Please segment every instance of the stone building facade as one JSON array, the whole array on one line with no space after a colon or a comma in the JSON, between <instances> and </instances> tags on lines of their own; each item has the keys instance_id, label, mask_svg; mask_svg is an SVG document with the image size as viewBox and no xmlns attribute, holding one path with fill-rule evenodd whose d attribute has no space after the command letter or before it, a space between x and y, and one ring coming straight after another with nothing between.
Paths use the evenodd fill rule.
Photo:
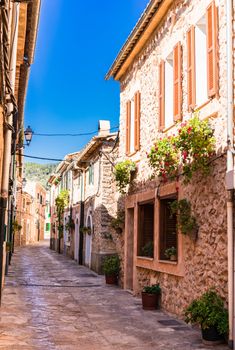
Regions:
<instances>
[{"instance_id":1,"label":"stone building facade","mask_svg":"<svg viewBox=\"0 0 235 350\"><path fill-rule=\"evenodd\" d=\"M14 232L14 247L23 246L27 244L31 244L44 239L45 220L46 198L46 191L43 186L39 183L31 181L27 181L26 186L22 189L18 189L21 193L17 195L16 215L15 220L21 228Z\"/></svg>"},{"instance_id":2,"label":"stone building facade","mask_svg":"<svg viewBox=\"0 0 235 350\"><path fill-rule=\"evenodd\" d=\"M227 107L226 36L226 20L225 1L221 0L213 1L209 0L179 1L151 1L117 57L106 78L112 77L120 82L121 89L120 98L120 135L119 160L130 159L136 163L137 171L125 199L125 211L124 288L133 290L135 294L139 294L143 286L159 282L162 289L162 307L170 312L182 316L185 308L194 298L199 296L210 287L215 287L222 297L228 300L227 233L226 151L227 145L226 123ZM209 120L216 139L216 156L211 163L209 176L195 173L189 183L185 184L181 175L176 181L160 182L151 169L147 155L156 140L177 133L180 123L193 117L195 110L199 113L200 120ZM178 232L175 243L177 251L177 262L165 258L161 248L164 239L162 226L170 222L165 222L161 209L165 201L186 198L190 203L199 227L198 237L195 241ZM143 256L140 249L143 224L148 225L151 220L153 248L153 255L149 257ZM214 39L214 60L210 61L207 40ZM135 124L135 106L136 100L139 107L139 126ZM173 88L176 82L174 74L178 74L181 95ZM193 55L194 72L190 74L190 54ZM179 59L178 70L174 70L175 56ZM211 75L214 91L210 92ZM135 146L135 137L139 138L139 145ZM178 107L178 116L174 113Z\"/></svg>"},{"instance_id":3,"label":"stone building facade","mask_svg":"<svg viewBox=\"0 0 235 350\"><path fill-rule=\"evenodd\" d=\"M52 175L49 181L51 188L51 198L50 202L51 208L51 247L58 250L56 241L58 240L57 223L55 200L61 190L65 189L69 191L69 206L64 210L63 224L64 230L62 248L64 253L76 260L79 264L83 264L89 267L98 273L102 273L102 263L104 256L117 253L118 242L120 237L111 227L111 220L115 216L117 211L116 188L113 173L113 167L117 154L118 144L117 133L109 133L110 123L106 121L100 121L99 134L93 137L83 150L79 152L67 155L64 161L60 163L56 170L56 174Z\"/></svg>"}]
</instances>

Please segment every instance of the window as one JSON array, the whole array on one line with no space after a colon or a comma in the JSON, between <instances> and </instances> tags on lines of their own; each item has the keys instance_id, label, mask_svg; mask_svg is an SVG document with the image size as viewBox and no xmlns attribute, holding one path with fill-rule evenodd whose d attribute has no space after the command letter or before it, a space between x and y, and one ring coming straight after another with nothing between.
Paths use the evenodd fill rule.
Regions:
<instances>
[{"instance_id":1,"label":"window","mask_svg":"<svg viewBox=\"0 0 235 350\"><path fill-rule=\"evenodd\" d=\"M217 65L218 63L217 56L218 52L217 45L218 36L217 25L217 9L214 0L208 7L206 13L196 24L197 25L191 27L187 33L187 38L188 72L187 71L188 79L188 106L189 110L193 109L195 105L199 106L206 102L208 98L214 97L218 91L218 69Z\"/></svg>"},{"instance_id":2,"label":"window","mask_svg":"<svg viewBox=\"0 0 235 350\"><path fill-rule=\"evenodd\" d=\"M160 232L160 260L168 260L168 258L165 254L166 249L172 248L172 247L176 248L176 252L177 250L177 228L176 215L171 214L170 205L176 198L174 197L170 197L172 198L161 199L160 202L160 224L159 222L160 228L159 226Z\"/></svg>"},{"instance_id":3,"label":"window","mask_svg":"<svg viewBox=\"0 0 235 350\"><path fill-rule=\"evenodd\" d=\"M42 194L41 196L40 194L40 204L43 204Z\"/></svg>"},{"instance_id":4,"label":"window","mask_svg":"<svg viewBox=\"0 0 235 350\"><path fill-rule=\"evenodd\" d=\"M140 93L141 92L137 91L134 96L133 100L131 100L127 101L126 106L126 153L127 155L131 154L140 149L140 107L141 109L140 102Z\"/></svg>"},{"instance_id":5,"label":"window","mask_svg":"<svg viewBox=\"0 0 235 350\"><path fill-rule=\"evenodd\" d=\"M196 105L199 106L204 103L207 99L207 79L205 79L207 75L207 53L206 55L207 48L206 25L206 18L204 15L197 23L195 27L195 64L196 72L195 70L196 82Z\"/></svg>"},{"instance_id":6,"label":"window","mask_svg":"<svg viewBox=\"0 0 235 350\"><path fill-rule=\"evenodd\" d=\"M89 169L89 184L94 184L94 164L90 164Z\"/></svg>"},{"instance_id":7,"label":"window","mask_svg":"<svg viewBox=\"0 0 235 350\"><path fill-rule=\"evenodd\" d=\"M148 203L139 205L139 222L138 243L138 256L150 257L153 258L154 254L154 202L150 202Z\"/></svg>"},{"instance_id":8,"label":"window","mask_svg":"<svg viewBox=\"0 0 235 350\"><path fill-rule=\"evenodd\" d=\"M181 71L182 67L182 63L181 44L182 43L178 42L171 53L167 57L165 61L161 60L159 67L159 126L160 130L170 127L176 121L180 120L182 115L182 73Z\"/></svg>"}]
</instances>

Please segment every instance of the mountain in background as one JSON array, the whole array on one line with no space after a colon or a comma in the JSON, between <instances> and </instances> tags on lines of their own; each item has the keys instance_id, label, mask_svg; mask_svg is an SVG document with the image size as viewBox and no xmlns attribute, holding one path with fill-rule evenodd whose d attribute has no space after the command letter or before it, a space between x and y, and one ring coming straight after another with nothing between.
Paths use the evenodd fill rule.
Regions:
<instances>
[{"instance_id":1,"label":"mountain in background","mask_svg":"<svg viewBox=\"0 0 235 350\"><path fill-rule=\"evenodd\" d=\"M24 164L25 178L32 181L36 181L40 183L46 188L46 185L48 180L50 176L55 170L58 165L59 164L41 164L29 162L28 162Z\"/></svg>"}]
</instances>

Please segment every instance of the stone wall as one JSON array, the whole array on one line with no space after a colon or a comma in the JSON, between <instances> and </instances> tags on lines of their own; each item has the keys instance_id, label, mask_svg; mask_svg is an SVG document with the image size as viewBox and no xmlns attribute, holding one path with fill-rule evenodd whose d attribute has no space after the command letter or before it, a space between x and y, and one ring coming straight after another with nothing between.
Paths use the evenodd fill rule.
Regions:
<instances>
[{"instance_id":1,"label":"stone wall","mask_svg":"<svg viewBox=\"0 0 235 350\"><path fill-rule=\"evenodd\" d=\"M215 1L218 6L219 16L219 96L205 103L199 110L201 119L208 118L215 131L217 160L211 163L211 173L206 177L196 174L186 186L180 178L179 189L179 198L187 198L191 203L193 212L199 224L199 237L195 244L187 237L183 237L183 250L184 272L181 277L170 273L166 273L136 266L136 276L135 293L139 293L143 285L159 281L163 289L162 298L162 306L171 312L182 315L184 309L193 298L201 294L207 287L215 286L223 298L227 299L227 260L226 191L225 185L226 159L223 155L226 149L226 21L224 1ZM173 126L163 133L158 131L158 119L159 111L158 98L159 88L158 65L168 52L172 51L177 42L181 41L183 49L183 65L182 69L183 87L183 119L189 118L191 114L187 109L187 56L186 33L192 24L203 15L211 0L193 0L189 1L175 1L158 28L121 80L120 133L119 160L126 159L125 151L126 137L125 133L126 121L126 102L131 99L138 89L141 93L141 125L140 140L141 150L129 158L137 162L138 168L133 184L129 190L129 195L134 193L145 192L158 186L158 179L151 180L153 174L148 162L146 152L148 152L156 139L165 136L175 134L177 127Z\"/></svg>"}]
</instances>

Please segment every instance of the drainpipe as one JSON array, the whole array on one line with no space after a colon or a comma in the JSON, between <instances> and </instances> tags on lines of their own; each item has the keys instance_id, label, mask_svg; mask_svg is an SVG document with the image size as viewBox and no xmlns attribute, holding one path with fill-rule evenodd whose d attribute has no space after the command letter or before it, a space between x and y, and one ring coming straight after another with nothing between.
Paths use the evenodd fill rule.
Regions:
<instances>
[{"instance_id":1,"label":"drainpipe","mask_svg":"<svg viewBox=\"0 0 235 350\"><path fill-rule=\"evenodd\" d=\"M227 181L228 198L227 203L227 220L228 252L228 298L229 320L229 339L228 343L230 348L233 349L234 335L234 288L234 237L233 232L234 228L233 217L233 208L234 186L234 163L233 148L234 144L233 131L234 127L233 118L233 40L232 42L233 34L233 0L226 0L227 26L227 140L228 144L227 157L227 175L226 173Z\"/></svg>"},{"instance_id":2,"label":"drainpipe","mask_svg":"<svg viewBox=\"0 0 235 350\"><path fill-rule=\"evenodd\" d=\"M79 256L78 260L80 265L84 264L83 263L83 245L84 237L81 228L84 227L84 202L85 184L85 178L86 174L85 170L82 170L81 175L81 192L80 211L80 220L79 239Z\"/></svg>"},{"instance_id":3,"label":"drainpipe","mask_svg":"<svg viewBox=\"0 0 235 350\"><path fill-rule=\"evenodd\" d=\"M7 219L8 199L10 169L11 155L11 148L13 124L13 115L14 109L13 100L13 94L15 82L16 57L17 51L18 28L19 4L9 2L8 0L0 2L1 8L1 14L3 19L3 31L4 49L7 54L4 58L4 63L6 71L6 95L5 99L6 103L6 118L7 122L4 134L4 148L2 168L1 196L0 201L0 284L1 282L0 291L0 303L1 301L3 274L3 245L5 237L5 231ZM12 39L10 48L10 34Z\"/></svg>"}]
</instances>

